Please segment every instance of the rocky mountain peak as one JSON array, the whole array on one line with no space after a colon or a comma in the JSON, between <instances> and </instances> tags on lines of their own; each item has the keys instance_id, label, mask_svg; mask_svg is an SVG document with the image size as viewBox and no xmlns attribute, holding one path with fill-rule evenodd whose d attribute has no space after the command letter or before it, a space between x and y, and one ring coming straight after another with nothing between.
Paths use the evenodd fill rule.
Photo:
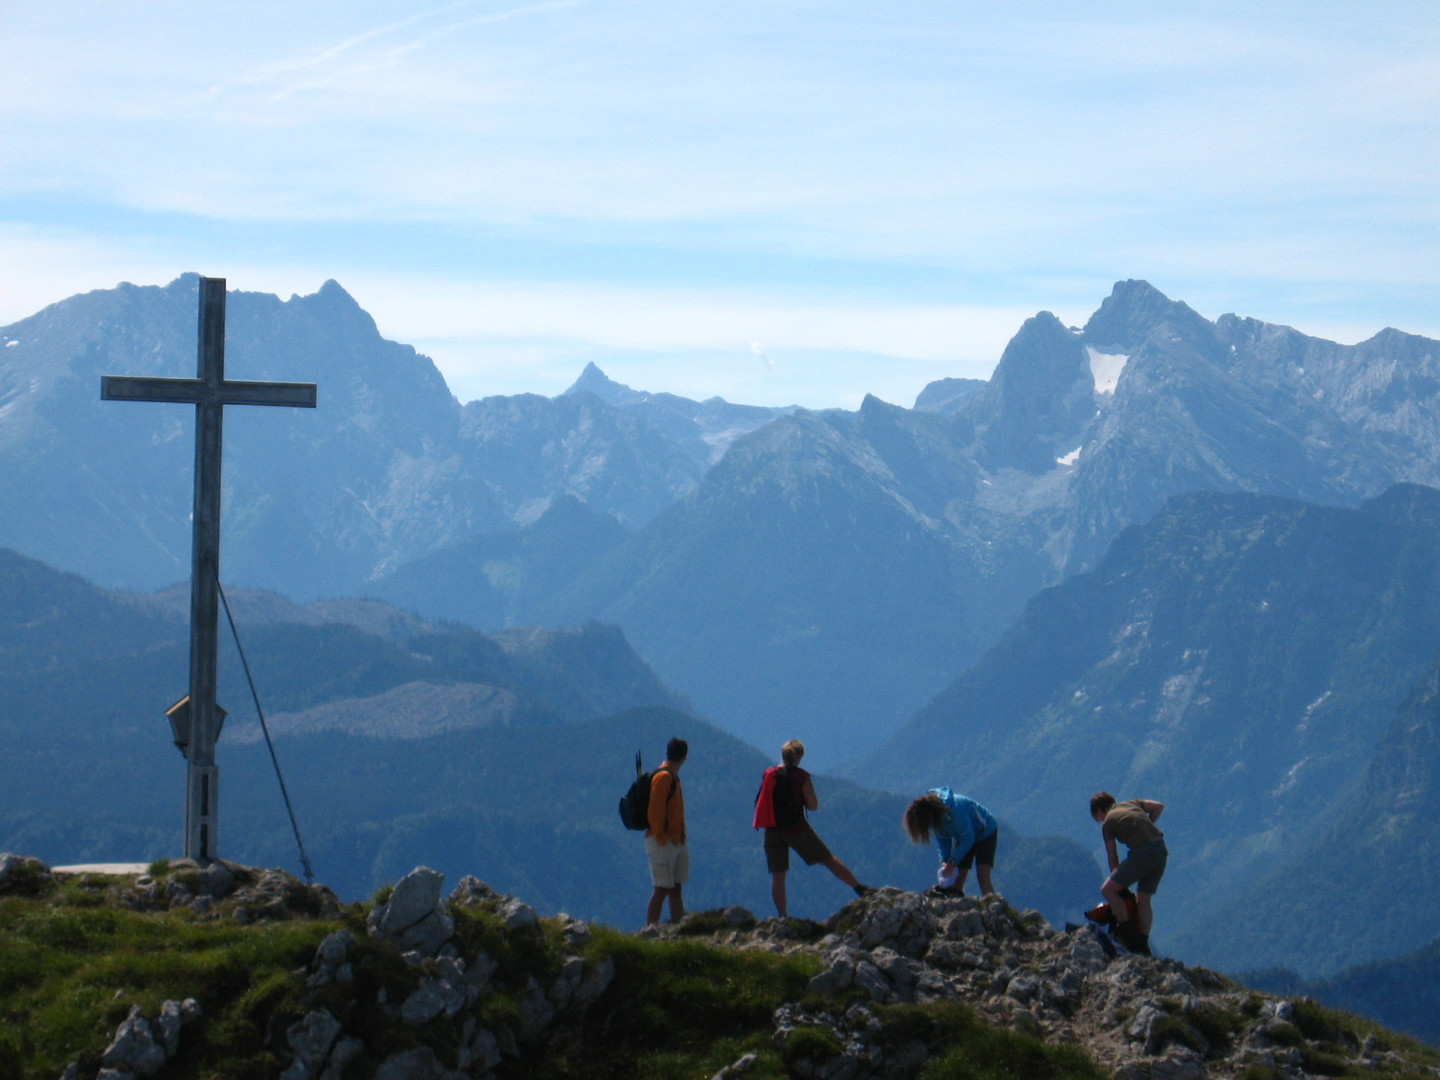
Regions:
<instances>
[{"instance_id":1,"label":"rocky mountain peak","mask_svg":"<svg viewBox=\"0 0 1440 1080\"><path fill-rule=\"evenodd\" d=\"M575 382L565 393L572 394L586 390L610 405L620 405L640 398L646 395L610 379L593 361L588 363Z\"/></svg>"},{"instance_id":2,"label":"rocky mountain peak","mask_svg":"<svg viewBox=\"0 0 1440 1080\"><path fill-rule=\"evenodd\" d=\"M888 412L907 411L901 406L894 405L870 393L866 393L862 401L859 412L862 417L881 415Z\"/></svg>"},{"instance_id":3,"label":"rocky mountain peak","mask_svg":"<svg viewBox=\"0 0 1440 1080\"><path fill-rule=\"evenodd\" d=\"M352 323L366 335L378 335L378 329L373 319L348 292L335 279L327 279L317 292L303 296L293 294L287 304L313 318L325 320L340 324Z\"/></svg>"},{"instance_id":4,"label":"rocky mountain peak","mask_svg":"<svg viewBox=\"0 0 1440 1080\"><path fill-rule=\"evenodd\" d=\"M927 384L916 398L913 408L918 411L930 411L945 414L955 413L979 391L987 384L985 380L969 378L943 378Z\"/></svg>"},{"instance_id":5,"label":"rocky mountain peak","mask_svg":"<svg viewBox=\"0 0 1440 1080\"><path fill-rule=\"evenodd\" d=\"M356 303L351 295L334 279L327 279L323 284L316 295L331 300L343 300L352 304Z\"/></svg>"},{"instance_id":6,"label":"rocky mountain peak","mask_svg":"<svg viewBox=\"0 0 1440 1080\"><path fill-rule=\"evenodd\" d=\"M1055 468L1056 459L1079 445L1096 415L1095 386L1086 349L1080 337L1064 326L1054 314L1044 311L1026 321L1007 347L989 384L977 392L963 415L973 424L982 459L992 469L1010 467L1037 475Z\"/></svg>"},{"instance_id":7,"label":"rocky mountain peak","mask_svg":"<svg viewBox=\"0 0 1440 1080\"><path fill-rule=\"evenodd\" d=\"M1392 349L1409 348L1417 346L1422 348L1433 347L1433 340L1391 327L1385 327L1361 344L1378 346L1383 349Z\"/></svg>"},{"instance_id":8,"label":"rocky mountain peak","mask_svg":"<svg viewBox=\"0 0 1440 1080\"><path fill-rule=\"evenodd\" d=\"M1172 300L1146 281L1132 279L1116 283L1110 296L1106 298L1084 327L1083 334L1086 343L1098 349L1128 352L1136 350L1148 339L1167 326L1180 336L1187 337L1196 332L1208 335L1213 332L1212 325L1182 302Z\"/></svg>"}]
</instances>

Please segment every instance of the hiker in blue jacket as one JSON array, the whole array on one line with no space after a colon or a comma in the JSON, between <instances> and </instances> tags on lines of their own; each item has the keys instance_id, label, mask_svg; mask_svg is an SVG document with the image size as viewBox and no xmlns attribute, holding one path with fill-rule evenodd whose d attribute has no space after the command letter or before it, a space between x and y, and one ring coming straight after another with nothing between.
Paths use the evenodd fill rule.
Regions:
<instances>
[{"instance_id":1,"label":"hiker in blue jacket","mask_svg":"<svg viewBox=\"0 0 1440 1080\"><path fill-rule=\"evenodd\" d=\"M911 803L904 814L904 826L913 843L921 845L932 838L939 852L942 887L961 895L970 866L974 863L982 895L991 895L994 891L991 874L994 864L998 834L997 821L986 808L974 800L947 787L935 788Z\"/></svg>"}]
</instances>

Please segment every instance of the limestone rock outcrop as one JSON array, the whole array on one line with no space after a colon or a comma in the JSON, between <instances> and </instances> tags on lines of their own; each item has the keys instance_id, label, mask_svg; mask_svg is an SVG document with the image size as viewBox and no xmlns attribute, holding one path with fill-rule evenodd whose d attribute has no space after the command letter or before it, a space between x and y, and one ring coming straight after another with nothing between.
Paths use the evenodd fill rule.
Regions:
<instances>
[{"instance_id":1,"label":"limestone rock outcrop","mask_svg":"<svg viewBox=\"0 0 1440 1080\"><path fill-rule=\"evenodd\" d=\"M182 1001L166 1000L155 1017L147 1017L139 1005L133 1006L126 1018L119 1025L112 1040L102 1054L102 1068L95 1074L98 1080L134 1080L138 1077L154 1076L181 1051L182 1029L201 1019L202 1009L193 998ZM61 1080L79 1080L82 1074L78 1061L67 1068Z\"/></svg>"},{"instance_id":2,"label":"limestone rock outcrop","mask_svg":"<svg viewBox=\"0 0 1440 1080\"><path fill-rule=\"evenodd\" d=\"M282 1080L341 1080L351 1074L398 1080L485 1080L546 1067L558 1055L584 1053L598 1034L625 1020L636 973L628 969L617 994L618 964L663 965L725 961L718 949L785 954L791 986L756 1016L737 1055L712 1080L738 1080L754 1070L773 1076L777 1055L788 1075L809 1080L908 1080L957 1045L945 1025L965 1024L966 1039L1020 1040L1022 1055L1037 1052L1035 1042L1075 1049L1116 1080L1303 1080L1316 1075L1399 1075L1440 1078L1440 1057L1414 1054L1384 1032L1303 999L1286 1000L1247 989L1214 972L1172 959L1129 955L1093 925L1055 929L1034 911L1016 911L1000 896L977 898L882 888L841 908L824 923L800 919L758 919L740 907L693 913L677 924L646 927L636 937L687 944L674 950L622 947L615 933L563 915L541 918L529 905L467 876L446 898L441 874L418 867L377 904L363 924L355 907L315 941L309 960L290 972L284 1007L264 1028L264 1046ZM156 1013L132 1006L101 1055L96 1048L67 1068L61 1080L134 1080L173 1072L173 1061L205 1037L200 1008L194 1000L166 1001ZM158 913L163 918L228 926L232 906L267 881L277 899L289 893L302 911L325 896L275 872L229 867L202 880L227 895L211 909ZM165 909L165 880L103 885L122 907L133 901Z\"/></svg>"}]
</instances>

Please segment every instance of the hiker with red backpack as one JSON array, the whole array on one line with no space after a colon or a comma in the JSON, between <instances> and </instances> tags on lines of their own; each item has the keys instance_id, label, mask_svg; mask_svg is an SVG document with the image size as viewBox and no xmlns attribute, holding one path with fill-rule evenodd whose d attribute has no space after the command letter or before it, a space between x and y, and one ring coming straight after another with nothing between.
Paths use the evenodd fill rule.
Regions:
<instances>
[{"instance_id":1,"label":"hiker with red backpack","mask_svg":"<svg viewBox=\"0 0 1440 1080\"><path fill-rule=\"evenodd\" d=\"M982 894L990 896L994 891L991 874L995 859L999 827L992 814L978 802L947 787L939 787L912 801L903 816L903 825L912 842L918 845L933 839L940 857L939 888L954 895L963 895L965 879L972 864L976 864L977 878Z\"/></svg>"},{"instance_id":2,"label":"hiker with red backpack","mask_svg":"<svg viewBox=\"0 0 1440 1080\"><path fill-rule=\"evenodd\" d=\"M791 739L781 747L782 764L767 769L763 775L755 806L754 827L764 829L764 849L768 868L772 877L772 896L779 918L788 917L786 883L790 850L794 849L807 865L822 864L861 898L873 891L860 883L846 865L833 855L807 821L806 812L818 810L818 801L810 774L798 766L806 750L802 742Z\"/></svg>"},{"instance_id":3,"label":"hiker with red backpack","mask_svg":"<svg viewBox=\"0 0 1440 1080\"><path fill-rule=\"evenodd\" d=\"M1128 951L1150 956L1149 936L1153 920L1152 898L1164 874L1168 855L1162 832L1155 824L1164 809L1164 804L1154 800L1134 799L1118 803L1110 793L1102 791L1090 798L1091 818L1101 824L1110 875L1100 888L1114 916L1114 935ZM1133 917L1126 900L1130 885L1135 885L1135 909ZM1117 858L1116 840L1127 844L1127 857L1122 861Z\"/></svg>"}]
</instances>

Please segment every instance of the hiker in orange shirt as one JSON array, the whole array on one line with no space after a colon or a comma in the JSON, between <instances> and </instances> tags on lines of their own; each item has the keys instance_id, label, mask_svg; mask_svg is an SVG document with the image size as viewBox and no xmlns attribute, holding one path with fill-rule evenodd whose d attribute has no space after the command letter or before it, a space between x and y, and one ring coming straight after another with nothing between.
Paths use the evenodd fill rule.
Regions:
<instances>
[{"instance_id":1,"label":"hiker in orange shirt","mask_svg":"<svg viewBox=\"0 0 1440 1080\"><path fill-rule=\"evenodd\" d=\"M677 773L688 756L688 743L681 738L671 738L667 745L665 762L652 775L645 843L654 889L647 908L646 925L658 923L664 902L668 897L671 922L679 921L685 913L682 892L683 885L689 879L689 859L686 837L683 793Z\"/></svg>"}]
</instances>

